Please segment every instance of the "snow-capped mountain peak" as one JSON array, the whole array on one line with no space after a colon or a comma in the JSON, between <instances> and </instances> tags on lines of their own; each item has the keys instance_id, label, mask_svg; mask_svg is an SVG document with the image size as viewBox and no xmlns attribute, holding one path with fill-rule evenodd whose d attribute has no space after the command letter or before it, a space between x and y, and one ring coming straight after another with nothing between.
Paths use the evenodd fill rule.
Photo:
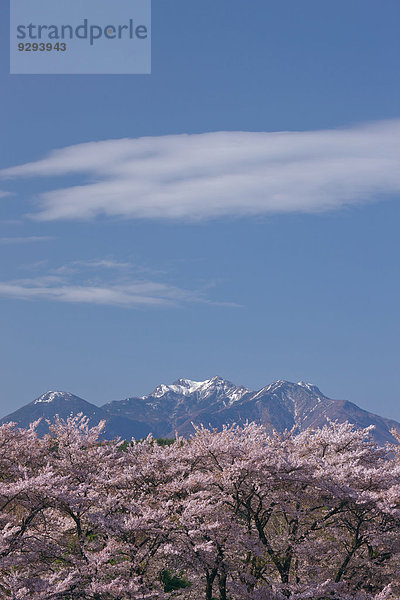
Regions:
<instances>
[{"instance_id":1,"label":"snow-capped mountain peak","mask_svg":"<svg viewBox=\"0 0 400 600\"><path fill-rule=\"evenodd\" d=\"M120 436L125 439L146 437L150 432L156 437L175 437L176 433L185 436L193 435L193 423L209 425L220 429L226 424L236 423L240 425L248 421L264 424L268 430L285 431L297 426L299 431L310 428L323 426L328 420L348 421L359 427L374 424L376 428L374 434L376 440L380 443L395 441L390 432L393 428L400 429L400 423L374 415L345 400L328 399L315 385L301 381L297 383L281 380L275 381L255 392L217 376L204 380L179 379L168 385L160 384L152 393L142 397L132 396L120 401L113 401L100 408L68 392L48 391L37 399L0 420L0 424L12 421L25 428L35 420L42 419L38 427L40 434L48 431L47 422L57 415L66 420L70 415L82 413L90 418L91 424L96 424L101 420L106 420L106 434L110 439L114 436Z\"/></svg>"},{"instance_id":2,"label":"snow-capped mountain peak","mask_svg":"<svg viewBox=\"0 0 400 600\"><path fill-rule=\"evenodd\" d=\"M302 387L315 394L318 396L323 396L323 395L317 386L311 383L308 383L303 381L299 381L297 384L297 385Z\"/></svg>"},{"instance_id":3,"label":"snow-capped mountain peak","mask_svg":"<svg viewBox=\"0 0 400 600\"><path fill-rule=\"evenodd\" d=\"M225 405L235 402L241 399L243 395L251 391L243 386L237 386L231 382L218 376L216 376L211 379L205 381L199 390L201 398L206 398L216 394L217 396L225 399Z\"/></svg>"},{"instance_id":4,"label":"snow-capped mountain peak","mask_svg":"<svg viewBox=\"0 0 400 600\"><path fill-rule=\"evenodd\" d=\"M146 399L150 396L151 397L160 398L171 392L180 395L188 396L192 394L206 382L193 381L188 379L180 379L169 385L161 384L155 388L152 393L148 396L144 396L141 398Z\"/></svg>"},{"instance_id":5,"label":"snow-capped mountain peak","mask_svg":"<svg viewBox=\"0 0 400 600\"><path fill-rule=\"evenodd\" d=\"M242 396L250 391L246 388L242 386L238 387L231 382L215 375L213 378L202 381L196 381L188 379L178 379L169 385L161 384L155 388L153 392L147 396L143 396L142 399L150 401L155 398L160 399L167 397L171 394L186 397L194 397L198 400L204 400L211 397L221 398L225 399L225 404L238 401Z\"/></svg>"},{"instance_id":6,"label":"snow-capped mountain peak","mask_svg":"<svg viewBox=\"0 0 400 600\"><path fill-rule=\"evenodd\" d=\"M49 391L42 395L34 401L34 404L47 403L51 403L56 400L69 400L73 398L73 395L67 392L59 391Z\"/></svg>"}]
</instances>

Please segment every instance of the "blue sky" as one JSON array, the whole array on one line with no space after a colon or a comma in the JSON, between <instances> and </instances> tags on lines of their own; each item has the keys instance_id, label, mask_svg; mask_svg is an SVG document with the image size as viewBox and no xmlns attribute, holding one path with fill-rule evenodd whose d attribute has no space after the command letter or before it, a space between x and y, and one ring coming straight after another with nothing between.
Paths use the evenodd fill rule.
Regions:
<instances>
[{"instance_id":1,"label":"blue sky","mask_svg":"<svg viewBox=\"0 0 400 600\"><path fill-rule=\"evenodd\" d=\"M96 404L150 391L159 383L183 377L202 380L217 374L254 389L277 379L312 381L328 396L349 399L365 408L400 420L399 325L399 169L400 89L398 68L400 7L398 1L338 0L334 2L282 0L152 0L152 75L122 76L9 76L7 2L1 0L1 32L0 257L0 412L4 415L50 389L68 390Z\"/></svg>"}]
</instances>

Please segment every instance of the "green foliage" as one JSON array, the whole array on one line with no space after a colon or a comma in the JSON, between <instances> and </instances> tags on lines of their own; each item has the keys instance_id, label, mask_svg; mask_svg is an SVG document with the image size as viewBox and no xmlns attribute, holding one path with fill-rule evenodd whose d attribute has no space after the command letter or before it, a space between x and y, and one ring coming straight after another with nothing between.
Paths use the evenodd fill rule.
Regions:
<instances>
[{"instance_id":1,"label":"green foliage","mask_svg":"<svg viewBox=\"0 0 400 600\"><path fill-rule=\"evenodd\" d=\"M118 450L121 451L126 452L127 448L132 445L132 442L125 440L118 446Z\"/></svg>"},{"instance_id":2,"label":"green foliage","mask_svg":"<svg viewBox=\"0 0 400 600\"><path fill-rule=\"evenodd\" d=\"M156 444L163 447L170 446L175 443L176 439L166 438L157 438L152 441L152 445ZM126 451L128 447L133 446L135 442L131 441L125 440L117 447L121 451ZM139 442L143 440L138 440Z\"/></svg>"},{"instance_id":3,"label":"green foliage","mask_svg":"<svg viewBox=\"0 0 400 600\"><path fill-rule=\"evenodd\" d=\"M191 584L188 579L184 576L184 572L182 571L175 573L171 570L166 569L161 571L160 578L162 583L164 587L164 592L170 592L176 590L188 588Z\"/></svg>"},{"instance_id":4,"label":"green foliage","mask_svg":"<svg viewBox=\"0 0 400 600\"><path fill-rule=\"evenodd\" d=\"M158 445L163 447L167 446L171 446L176 441L175 439L165 438L158 438L154 440L157 444Z\"/></svg>"}]
</instances>

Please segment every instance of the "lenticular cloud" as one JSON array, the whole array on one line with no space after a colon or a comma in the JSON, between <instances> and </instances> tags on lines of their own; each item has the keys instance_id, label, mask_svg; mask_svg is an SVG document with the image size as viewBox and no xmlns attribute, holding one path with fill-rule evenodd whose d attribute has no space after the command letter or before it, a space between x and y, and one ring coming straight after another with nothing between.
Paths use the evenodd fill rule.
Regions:
<instances>
[{"instance_id":1,"label":"lenticular cloud","mask_svg":"<svg viewBox=\"0 0 400 600\"><path fill-rule=\"evenodd\" d=\"M295 212L315 213L380 199L388 195L398 195L400 191L400 120L392 120L344 129L297 132L222 132L100 141L77 145L53 151L43 160L9 168L0 172L1 178L77 176L80 184L42 192L34 218L45 221L64 219L90 219L100 216L149 219L164 219L189 221L222 217L233 217Z\"/></svg>"}]
</instances>

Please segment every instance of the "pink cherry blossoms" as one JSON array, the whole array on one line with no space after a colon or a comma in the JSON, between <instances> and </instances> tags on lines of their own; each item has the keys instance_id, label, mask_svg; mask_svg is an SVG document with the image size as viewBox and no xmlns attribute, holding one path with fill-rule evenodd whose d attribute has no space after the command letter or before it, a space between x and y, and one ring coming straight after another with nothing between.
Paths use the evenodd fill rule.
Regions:
<instances>
[{"instance_id":1,"label":"pink cherry blossoms","mask_svg":"<svg viewBox=\"0 0 400 600\"><path fill-rule=\"evenodd\" d=\"M251 423L245 427L229 426L219 432L199 427L190 439L178 439L166 446L151 438L126 445L117 440L110 442L101 439L104 423L89 429L87 418L80 416L53 423L50 434L42 438L35 433L35 423L27 431L9 423L0 427L0 598L15 600L181 600L387 600L400 598L400 447L377 448L370 436L371 428L353 430L350 424L329 423L323 429L269 436L263 427Z\"/></svg>"}]
</instances>

